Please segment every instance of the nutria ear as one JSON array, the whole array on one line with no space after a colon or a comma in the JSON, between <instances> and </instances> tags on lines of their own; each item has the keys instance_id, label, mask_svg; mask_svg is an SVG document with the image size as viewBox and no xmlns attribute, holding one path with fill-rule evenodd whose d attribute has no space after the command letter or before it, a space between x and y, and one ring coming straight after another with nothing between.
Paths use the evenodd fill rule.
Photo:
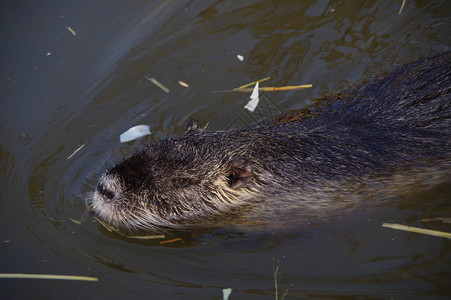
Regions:
<instances>
[{"instance_id":1,"label":"nutria ear","mask_svg":"<svg viewBox=\"0 0 451 300\"><path fill-rule=\"evenodd\" d=\"M230 162L228 171L227 172L227 177L229 180L229 184L232 189L237 189L242 187L246 187L247 184L253 176L253 170L251 162L248 158L241 156L237 156Z\"/></svg>"},{"instance_id":2,"label":"nutria ear","mask_svg":"<svg viewBox=\"0 0 451 300\"><path fill-rule=\"evenodd\" d=\"M190 120L187 125L186 130L187 131L194 130L198 129L198 121L195 119L190 119Z\"/></svg>"}]
</instances>

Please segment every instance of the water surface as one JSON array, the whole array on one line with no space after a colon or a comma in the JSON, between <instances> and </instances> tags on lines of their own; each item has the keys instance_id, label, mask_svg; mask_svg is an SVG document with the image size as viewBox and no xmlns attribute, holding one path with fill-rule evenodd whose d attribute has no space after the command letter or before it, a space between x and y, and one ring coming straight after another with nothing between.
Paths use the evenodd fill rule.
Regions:
<instances>
[{"instance_id":1,"label":"water surface","mask_svg":"<svg viewBox=\"0 0 451 300\"><path fill-rule=\"evenodd\" d=\"M111 234L90 217L80 226L67 218L81 218L85 209L85 200L100 174L109 166L141 145L163 137L180 135L191 118L197 118L215 131L237 127L236 118L241 115L246 122L255 120L242 112L248 95L211 92L230 89L270 75L270 85L276 86L312 83L313 89L270 94L280 110L301 108L323 94L336 91L418 58L449 50L451 5L446 1L407 1L402 13L398 13L402 1L118 1L35 2L10 1L1 3L2 64L0 82L3 93L0 123L0 213L1 243L0 272L80 275L99 277L99 283L84 282L2 279L0 289L5 298L40 298L221 299L223 288L233 288L231 299L274 299L275 289L273 274L274 258L280 265L279 294L289 288L287 299L312 298L330 299L345 298L444 299L450 296L451 267L450 242L443 239L382 229L381 222L392 221L414 226L451 230L443 225L422 223L420 219L451 215L450 184L431 187L425 192L412 192L397 196L393 205L372 207L351 216L301 228L297 231L267 235L219 230L186 233L181 241L162 245L157 241L140 242ZM119 144L119 134L136 124L150 124L152 135L129 144ZM171 90L166 93L148 81L145 76L156 78ZM67 159L80 145L86 145L71 158ZM188 82L189 88L179 86L178 81ZM245 57L243 62L237 59L237 53Z\"/></svg>"}]
</instances>

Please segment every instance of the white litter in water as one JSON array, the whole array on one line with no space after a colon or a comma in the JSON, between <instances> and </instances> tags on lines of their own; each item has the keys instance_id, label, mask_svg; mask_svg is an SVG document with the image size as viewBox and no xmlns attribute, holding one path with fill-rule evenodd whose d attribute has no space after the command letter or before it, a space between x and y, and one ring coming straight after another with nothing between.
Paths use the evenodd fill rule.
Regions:
<instances>
[{"instance_id":1,"label":"white litter in water","mask_svg":"<svg viewBox=\"0 0 451 300\"><path fill-rule=\"evenodd\" d=\"M129 129L120 135L120 142L122 143L134 140L139 138L150 134L150 126L146 125L138 125Z\"/></svg>"},{"instance_id":2,"label":"white litter in water","mask_svg":"<svg viewBox=\"0 0 451 300\"><path fill-rule=\"evenodd\" d=\"M250 97L250 101L246 104L244 108L248 109L249 111L253 112L257 106L259 102L259 83L258 81L255 85L255 86Z\"/></svg>"},{"instance_id":3,"label":"white litter in water","mask_svg":"<svg viewBox=\"0 0 451 300\"><path fill-rule=\"evenodd\" d=\"M232 291L232 289L230 288L226 288L222 290L223 292L223 300L228 300L229 297Z\"/></svg>"},{"instance_id":4,"label":"white litter in water","mask_svg":"<svg viewBox=\"0 0 451 300\"><path fill-rule=\"evenodd\" d=\"M244 57L241 55L237 55L237 57L240 61L244 61Z\"/></svg>"}]
</instances>

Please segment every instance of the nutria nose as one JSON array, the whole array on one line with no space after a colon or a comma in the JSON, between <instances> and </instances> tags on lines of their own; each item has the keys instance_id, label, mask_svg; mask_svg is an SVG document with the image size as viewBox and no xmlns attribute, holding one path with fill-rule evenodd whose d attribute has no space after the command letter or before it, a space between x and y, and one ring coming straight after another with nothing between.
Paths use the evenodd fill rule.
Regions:
<instances>
[{"instance_id":1,"label":"nutria nose","mask_svg":"<svg viewBox=\"0 0 451 300\"><path fill-rule=\"evenodd\" d=\"M97 186L97 190L100 194L106 198L105 200L108 202L116 197L114 191L106 187L103 183L99 183Z\"/></svg>"}]
</instances>

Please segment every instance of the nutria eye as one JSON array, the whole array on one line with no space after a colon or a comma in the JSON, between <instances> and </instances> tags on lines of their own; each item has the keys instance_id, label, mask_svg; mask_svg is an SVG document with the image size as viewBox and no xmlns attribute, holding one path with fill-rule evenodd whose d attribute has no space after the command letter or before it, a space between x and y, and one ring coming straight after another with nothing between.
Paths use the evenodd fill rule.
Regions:
<instances>
[{"instance_id":1,"label":"nutria eye","mask_svg":"<svg viewBox=\"0 0 451 300\"><path fill-rule=\"evenodd\" d=\"M187 186L190 182L189 178L177 178L173 180L173 184L179 187L183 187Z\"/></svg>"}]
</instances>

